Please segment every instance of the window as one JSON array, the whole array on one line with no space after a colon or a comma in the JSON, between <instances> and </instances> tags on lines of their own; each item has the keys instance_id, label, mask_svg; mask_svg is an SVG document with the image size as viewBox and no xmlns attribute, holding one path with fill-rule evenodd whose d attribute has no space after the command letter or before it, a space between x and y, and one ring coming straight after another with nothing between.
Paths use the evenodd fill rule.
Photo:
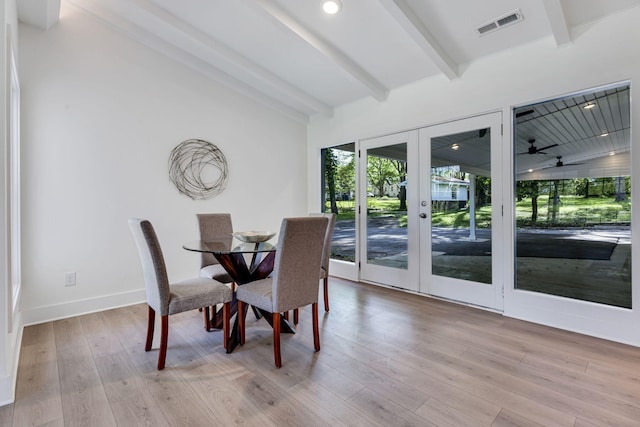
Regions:
<instances>
[{"instance_id":1,"label":"window","mask_svg":"<svg viewBox=\"0 0 640 427\"><path fill-rule=\"evenodd\" d=\"M334 230L331 249L331 258L355 263L355 251L356 243L355 228L356 211L355 162L355 143L341 145L322 149L321 154L322 163L321 174L321 198L322 212L333 212L337 214L336 224Z\"/></svg>"},{"instance_id":2,"label":"window","mask_svg":"<svg viewBox=\"0 0 640 427\"><path fill-rule=\"evenodd\" d=\"M631 149L630 88L628 84L615 85L515 109L514 114L516 217L516 288L624 308L631 308Z\"/></svg>"}]
</instances>

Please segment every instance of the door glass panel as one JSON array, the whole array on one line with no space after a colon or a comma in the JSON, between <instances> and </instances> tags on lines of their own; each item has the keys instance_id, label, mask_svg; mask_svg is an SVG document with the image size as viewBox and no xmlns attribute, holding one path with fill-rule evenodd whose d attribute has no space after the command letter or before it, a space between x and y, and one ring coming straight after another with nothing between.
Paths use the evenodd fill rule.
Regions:
<instances>
[{"instance_id":1,"label":"door glass panel","mask_svg":"<svg viewBox=\"0 0 640 427\"><path fill-rule=\"evenodd\" d=\"M322 200L323 212L332 212L337 214L336 222L333 235L330 255L332 259L355 262L356 230L356 217L355 212L356 200L355 173L355 143L350 143L321 150L322 161Z\"/></svg>"},{"instance_id":2,"label":"door glass panel","mask_svg":"<svg viewBox=\"0 0 640 427\"><path fill-rule=\"evenodd\" d=\"M491 135L490 128L476 130L432 138L431 143L431 222L432 274L487 284L492 284L491 246L492 242L491 205Z\"/></svg>"},{"instance_id":3,"label":"door glass panel","mask_svg":"<svg viewBox=\"0 0 640 427\"><path fill-rule=\"evenodd\" d=\"M367 230L366 259L368 263L406 270L408 266L407 203L406 193L407 155L407 143L367 149Z\"/></svg>"},{"instance_id":4,"label":"door glass panel","mask_svg":"<svg viewBox=\"0 0 640 427\"><path fill-rule=\"evenodd\" d=\"M515 137L515 176L516 248L515 285L517 289L543 293L631 309L631 164L630 160L631 136L629 97L629 86L624 84L514 109Z\"/></svg>"}]
</instances>

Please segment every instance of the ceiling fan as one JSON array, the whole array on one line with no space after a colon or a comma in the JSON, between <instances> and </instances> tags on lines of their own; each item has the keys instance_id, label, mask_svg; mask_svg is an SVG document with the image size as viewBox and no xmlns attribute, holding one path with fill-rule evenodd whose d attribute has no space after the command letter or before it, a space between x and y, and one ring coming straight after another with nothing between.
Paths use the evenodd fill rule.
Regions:
<instances>
[{"instance_id":1,"label":"ceiling fan","mask_svg":"<svg viewBox=\"0 0 640 427\"><path fill-rule=\"evenodd\" d=\"M534 110L524 110L526 111L522 111L515 114L515 117L518 118L534 113Z\"/></svg>"},{"instance_id":2,"label":"ceiling fan","mask_svg":"<svg viewBox=\"0 0 640 427\"><path fill-rule=\"evenodd\" d=\"M562 156L556 156L557 160L555 167L559 167L577 165L581 165L585 163L570 163L566 164L562 162Z\"/></svg>"},{"instance_id":3,"label":"ceiling fan","mask_svg":"<svg viewBox=\"0 0 640 427\"><path fill-rule=\"evenodd\" d=\"M530 145L527 152L519 153L520 154L548 154L544 152L542 151L559 145L557 144L553 144L543 147L539 148L534 145L536 139L532 138L527 141Z\"/></svg>"}]
</instances>

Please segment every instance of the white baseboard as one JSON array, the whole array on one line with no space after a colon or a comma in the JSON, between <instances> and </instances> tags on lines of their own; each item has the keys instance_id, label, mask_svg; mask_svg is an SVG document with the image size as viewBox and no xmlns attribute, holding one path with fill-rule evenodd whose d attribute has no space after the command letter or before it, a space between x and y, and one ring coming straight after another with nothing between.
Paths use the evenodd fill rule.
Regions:
<instances>
[{"instance_id":1,"label":"white baseboard","mask_svg":"<svg viewBox=\"0 0 640 427\"><path fill-rule=\"evenodd\" d=\"M36 307L22 310L22 318L24 326L32 325L100 311L141 303L146 301L146 296L144 288L138 290L125 292L116 294L106 295L52 305Z\"/></svg>"}]
</instances>

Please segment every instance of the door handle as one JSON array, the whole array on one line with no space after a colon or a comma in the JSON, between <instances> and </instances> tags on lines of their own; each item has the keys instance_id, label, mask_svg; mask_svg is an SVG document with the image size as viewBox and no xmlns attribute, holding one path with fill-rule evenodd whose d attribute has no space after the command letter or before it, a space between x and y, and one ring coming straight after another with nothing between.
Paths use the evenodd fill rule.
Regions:
<instances>
[{"instance_id":1,"label":"door handle","mask_svg":"<svg viewBox=\"0 0 640 427\"><path fill-rule=\"evenodd\" d=\"M421 213L419 214L420 218L427 218L427 214L425 213Z\"/></svg>"}]
</instances>

